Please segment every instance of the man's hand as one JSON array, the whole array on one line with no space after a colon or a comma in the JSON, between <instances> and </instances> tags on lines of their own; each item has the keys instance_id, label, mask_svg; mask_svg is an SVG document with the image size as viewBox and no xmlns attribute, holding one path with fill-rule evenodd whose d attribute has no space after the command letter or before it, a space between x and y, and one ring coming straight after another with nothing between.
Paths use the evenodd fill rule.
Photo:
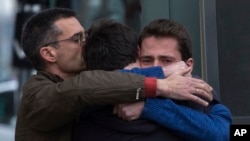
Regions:
<instances>
[{"instance_id":1,"label":"man's hand","mask_svg":"<svg viewBox=\"0 0 250 141\"><path fill-rule=\"evenodd\" d=\"M135 120L139 118L144 107L144 102L138 102L136 103L122 104L118 104L114 106L113 113L119 115L117 116L123 119L123 120L132 121L130 120Z\"/></svg>"},{"instance_id":2,"label":"man's hand","mask_svg":"<svg viewBox=\"0 0 250 141\"><path fill-rule=\"evenodd\" d=\"M157 96L162 96L168 98L180 100L188 100L193 101L199 104L206 106L209 104L208 101L212 101L213 97L211 92L213 88L204 81L199 79L183 76L190 72L191 68L187 68L182 70L175 72L168 77L164 79L157 79Z\"/></svg>"},{"instance_id":3,"label":"man's hand","mask_svg":"<svg viewBox=\"0 0 250 141\"><path fill-rule=\"evenodd\" d=\"M167 77L175 72L183 70L188 68L188 67L184 61L180 61L178 62L177 62L173 64L166 66L162 68L164 73L165 77ZM190 77L191 77L191 71L186 74L185 75L185 76Z\"/></svg>"}]
</instances>

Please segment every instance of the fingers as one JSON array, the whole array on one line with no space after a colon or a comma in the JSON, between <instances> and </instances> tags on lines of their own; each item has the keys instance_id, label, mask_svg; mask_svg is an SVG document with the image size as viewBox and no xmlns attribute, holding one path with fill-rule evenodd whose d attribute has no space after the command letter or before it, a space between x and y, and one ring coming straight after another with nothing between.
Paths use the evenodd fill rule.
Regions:
<instances>
[{"instance_id":1,"label":"fingers","mask_svg":"<svg viewBox=\"0 0 250 141\"><path fill-rule=\"evenodd\" d=\"M195 92L192 94L197 95L198 95L203 98L209 101L212 101L213 97L212 93L210 92L208 92L202 89L196 88L195 87Z\"/></svg>"},{"instance_id":2,"label":"fingers","mask_svg":"<svg viewBox=\"0 0 250 141\"><path fill-rule=\"evenodd\" d=\"M210 104L208 102L199 97L195 95L188 95L188 99L189 99L194 102L200 104L204 106L208 106Z\"/></svg>"},{"instance_id":3,"label":"fingers","mask_svg":"<svg viewBox=\"0 0 250 141\"><path fill-rule=\"evenodd\" d=\"M175 72L174 74L178 74L184 76L189 73L191 73L189 72L193 69L190 67L186 67L188 68L184 68L180 70Z\"/></svg>"},{"instance_id":4,"label":"fingers","mask_svg":"<svg viewBox=\"0 0 250 141\"><path fill-rule=\"evenodd\" d=\"M193 88L194 86L193 93L202 97L210 101L212 101L213 97L212 92L212 87L203 81L198 79L194 79L194 83Z\"/></svg>"},{"instance_id":5,"label":"fingers","mask_svg":"<svg viewBox=\"0 0 250 141\"><path fill-rule=\"evenodd\" d=\"M118 117L124 120L126 120L126 116L124 116L124 114L122 113L125 113L121 110L123 110L122 106L123 108L123 104L118 104L116 107L116 113Z\"/></svg>"},{"instance_id":6,"label":"fingers","mask_svg":"<svg viewBox=\"0 0 250 141\"><path fill-rule=\"evenodd\" d=\"M138 103L120 104L116 105L113 110L113 113L117 114L118 117L124 120L128 121L135 120L139 118L142 111L144 107L144 102L136 102Z\"/></svg>"},{"instance_id":7,"label":"fingers","mask_svg":"<svg viewBox=\"0 0 250 141\"><path fill-rule=\"evenodd\" d=\"M164 80L157 80L157 87L158 89L156 95L158 96L162 96L168 98L182 100L190 100L202 105L206 106L208 105L208 101L212 101L213 97L212 92L212 87L202 80L194 78L189 77L185 77L182 75L177 74L173 74ZM184 74L189 71L189 68L178 73Z\"/></svg>"},{"instance_id":8,"label":"fingers","mask_svg":"<svg viewBox=\"0 0 250 141\"><path fill-rule=\"evenodd\" d=\"M192 101L198 104L200 104L204 106L208 106L209 104L210 99L212 99L212 95L208 94L201 89L195 88L191 89L191 91L186 91L184 92L183 90L182 95L177 91L179 90L174 90L176 89L172 88L172 92L170 96L170 97L174 99L187 100ZM204 99L208 99L208 101L207 101Z\"/></svg>"},{"instance_id":9,"label":"fingers","mask_svg":"<svg viewBox=\"0 0 250 141\"><path fill-rule=\"evenodd\" d=\"M115 115L116 113L118 117L124 120L129 121L137 119L135 118L137 117L133 117L127 114L125 107L124 109L125 105L126 104L119 104L115 106L114 105L113 112Z\"/></svg>"},{"instance_id":10,"label":"fingers","mask_svg":"<svg viewBox=\"0 0 250 141\"><path fill-rule=\"evenodd\" d=\"M212 91L213 89L210 85L203 81L203 80L195 78L192 78L192 81L198 84L199 87L203 87L202 88L207 90L208 91Z\"/></svg>"},{"instance_id":11,"label":"fingers","mask_svg":"<svg viewBox=\"0 0 250 141\"><path fill-rule=\"evenodd\" d=\"M165 77L167 77L175 72L182 70L187 68L187 66L185 62L183 61L178 61L180 62L173 63L173 64L162 67L162 68L164 72Z\"/></svg>"}]
</instances>

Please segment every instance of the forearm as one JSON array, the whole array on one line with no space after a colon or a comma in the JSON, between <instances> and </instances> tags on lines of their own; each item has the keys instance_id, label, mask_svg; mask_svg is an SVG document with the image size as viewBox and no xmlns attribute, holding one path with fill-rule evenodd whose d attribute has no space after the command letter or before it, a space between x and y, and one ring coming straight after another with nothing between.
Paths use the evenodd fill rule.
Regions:
<instances>
[{"instance_id":1,"label":"forearm","mask_svg":"<svg viewBox=\"0 0 250 141\"><path fill-rule=\"evenodd\" d=\"M136 102L144 99L145 95L144 89L144 85L145 77L131 74L114 73L109 73L97 71L95 72L84 72L79 76L71 79L56 83L52 81L44 80L41 78L35 78L39 80L34 82L25 84L28 87L24 87L24 91L23 98L27 102L25 106L30 107L28 112L26 116L29 120L33 127L39 130L52 130L59 127L63 126L73 121L84 108L89 105L97 105L121 103L130 102ZM137 95L137 88L141 88L139 95Z\"/></svg>"},{"instance_id":2,"label":"forearm","mask_svg":"<svg viewBox=\"0 0 250 141\"><path fill-rule=\"evenodd\" d=\"M177 133L181 136L190 141L225 141L229 140L229 126L231 122L231 114L229 110L221 104L217 104L212 107L210 115L205 114L184 106L175 104L174 102L168 99L147 99L146 101L144 110L142 114L142 117L152 120L165 127L171 129Z\"/></svg>"}]
</instances>

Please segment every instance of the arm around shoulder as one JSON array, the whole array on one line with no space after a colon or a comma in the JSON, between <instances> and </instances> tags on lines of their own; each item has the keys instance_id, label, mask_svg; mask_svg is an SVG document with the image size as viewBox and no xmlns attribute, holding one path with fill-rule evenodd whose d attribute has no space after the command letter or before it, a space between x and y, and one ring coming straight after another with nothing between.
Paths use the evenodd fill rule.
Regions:
<instances>
[{"instance_id":1,"label":"arm around shoulder","mask_svg":"<svg viewBox=\"0 0 250 141\"><path fill-rule=\"evenodd\" d=\"M112 104L122 102L135 102L139 100L143 100L145 96L144 85L145 77L143 76L132 74L125 74L120 72L86 71L75 77L64 81L55 76L47 74L40 74L31 78L24 86L23 95L23 99L21 104L26 108L21 111L22 116L25 116L29 121L33 127L39 130L52 130L59 127L63 126L73 121L84 108L88 105ZM141 88L139 94L137 94L137 88Z\"/></svg>"}]
</instances>

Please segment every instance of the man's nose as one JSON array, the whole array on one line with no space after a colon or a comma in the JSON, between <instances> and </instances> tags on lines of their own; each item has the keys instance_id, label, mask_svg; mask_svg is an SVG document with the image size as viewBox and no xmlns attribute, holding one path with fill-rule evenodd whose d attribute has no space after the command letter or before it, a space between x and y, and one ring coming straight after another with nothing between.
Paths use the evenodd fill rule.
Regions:
<instances>
[{"instance_id":1,"label":"man's nose","mask_svg":"<svg viewBox=\"0 0 250 141\"><path fill-rule=\"evenodd\" d=\"M161 66L160 63L160 61L156 60L155 60L153 64L153 66Z\"/></svg>"}]
</instances>

